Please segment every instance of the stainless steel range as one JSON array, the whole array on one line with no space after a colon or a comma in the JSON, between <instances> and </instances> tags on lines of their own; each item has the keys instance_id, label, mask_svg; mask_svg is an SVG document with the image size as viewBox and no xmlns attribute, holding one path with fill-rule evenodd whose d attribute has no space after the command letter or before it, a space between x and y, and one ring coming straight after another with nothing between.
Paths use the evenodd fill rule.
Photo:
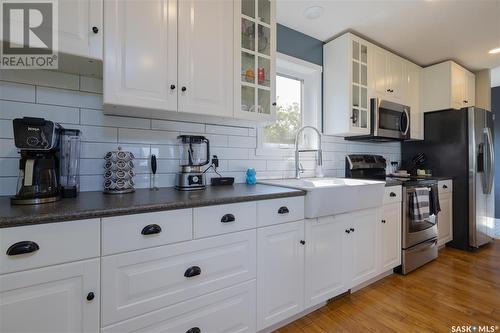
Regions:
<instances>
[{"instance_id":1,"label":"stainless steel range","mask_svg":"<svg viewBox=\"0 0 500 333\"><path fill-rule=\"evenodd\" d=\"M434 259L438 257L437 234L438 215L430 214L424 218L415 218L411 211L412 207L411 203L417 190L421 193L427 191L437 196L437 180L429 179L421 179L413 177L407 178L399 178L387 177L386 172L386 161L384 157L379 155L370 155L355 154L346 156L346 163L345 174L346 178L371 179L396 179L401 181L403 190L402 211L402 265L394 270L403 274L406 274Z\"/></svg>"}]
</instances>

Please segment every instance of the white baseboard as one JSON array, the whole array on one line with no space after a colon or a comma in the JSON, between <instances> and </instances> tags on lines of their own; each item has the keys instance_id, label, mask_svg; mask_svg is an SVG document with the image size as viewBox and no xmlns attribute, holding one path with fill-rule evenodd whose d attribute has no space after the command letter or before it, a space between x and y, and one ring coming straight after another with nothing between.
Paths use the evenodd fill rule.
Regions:
<instances>
[{"instance_id":1,"label":"white baseboard","mask_svg":"<svg viewBox=\"0 0 500 333\"><path fill-rule=\"evenodd\" d=\"M352 293L356 292L381 279L393 274L393 270L391 269L376 276L369 280L364 282L359 285L355 286L356 287L351 288L351 293Z\"/></svg>"},{"instance_id":2,"label":"white baseboard","mask_svg":"<svg viewBox=\"0 0 500 333\"><path fill-rule=\"evenodd\" d=\"M294 321L299 319L316 310L326 305L327 303L326 301L319 304L309 308L301 312L278 323L264 329L258 332L259 333L269 333L274 331Z\"/></svg>"}]
</instances>

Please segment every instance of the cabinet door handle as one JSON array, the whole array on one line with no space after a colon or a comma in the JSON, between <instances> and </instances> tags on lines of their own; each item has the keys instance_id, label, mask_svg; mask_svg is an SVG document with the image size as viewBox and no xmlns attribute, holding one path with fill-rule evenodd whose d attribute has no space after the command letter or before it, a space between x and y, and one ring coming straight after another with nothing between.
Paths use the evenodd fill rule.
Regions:
<instances>
[{"instance_id":1,"label":"cabinet door handle","mask_svg":"<svg viewBox=\"0 0 500 333\"><path fill-rule=\"evenodd\" d=\"M350 229L346 229L345 232L349 234L350 233Z\"/></svg>"},{"instance_id":2,"label":"cabinet door handle","mask_svg":"<svg viewBox=\"0 0 500 333\"><path fill-rule=\"evenodd\" d=\"M356 230L354 228L350 228L350 231L353 232Z\"/></svg>"},{"instance_id":3,"label":"cabinet door handle","mask_svg":"<svg viewBox=\"0 0 500 333\"><path fill-rule=\"evenodd\" d=\"M171 90L175 90L176 86L173 84L171 84L170 88Z\"/></svg>"},{"instance_id":4,"label":"cabinet door handle","mask_svg":"<svg viewBox=\"0 0 500 333\"><path fill-rule=\"evenodd\" d=\"M466 100L462 101L466 104L469 102Z\"/></svg>"},{"instance_id":5,"label":"cabinet door handle","mask_svg":"<svg viewBox=\"0 0 500 333\"><path fill-rule=\"evenodd\" d=\"M449 187L447 185L443 185L442 187L443 189L447 189Z\"/></svg>"},{"instance_id":6,"label":"cabinet door handle","mask_svg":"<svg viewBox=\"0 0 500 333\"><path fill-rule=\"evenodd\" d=\"M185 271L184 276L187 277L187 278L196 276L201 274L201 268L198 266L194 266L190 267Z\"/></svg>"},{"instance_id":7,"label":"cabinet door handle","mask_svg":"<svg viewBox=\"0 0 500 333\"><path fill-rule=\"evenodd\" d=\"M390 192L390 197L396 197L396 194L394 192Z\"/></svg>"},{"instance_id":8,"label":"cabinet door handle","mask_svg":"<svg viewBox=\"0 0 500 333\"><path fill-rule=\"evenodd\" d=\"M99 32L99 29L95 26L92 27L92 31L95 35L96 34Z\"/></svg>"},{"instance_id":9,"label":"cabinet door handle","mask_svg":"<svg viewBox=\"0 0 500 333\"><path fill-rule=\"evenodd\" d=\"M142 235L148 235L157 234L161 232L162 230L160 226L156 224L151 224L144 227L141 232Z\"/></svg>"},{"instance_id":10,"label":"cabinet door handle","mask_svg":"<svg viewBox=\"0 0 500 333\"><path fill-rule=\"evenodd\" d=\"M184 85L181 89L181 91L185 92L187 89Z\"/></svg>"},{"instance_id":11,"label":"cabinet door handle","mask_svg":"<svg viewBox=\"0 0 500 333\"><path fill-rule=\"evenodd\" d=\"M305 245L305 240L300 240L300 244L303 245Z\"/></svg>"},{"instance_id":12,"label":"cabinet door handle","mask_svg":"<svg viewBox=\"0 0 500 333\"><path fill-rule=\"evenodd\" d=\"M381 222L385 224L386 222L386 220L381 220Z\"/></svg>"},{"instance_id":13,"label":"cabinet door handle","mask_svg":"<svg viewBox=\"0 0 500 333\"><path fill-rule=\"evenodd\" d=\"M279 208L278 213L279 214L287 214L289 213L289 209L285 206L283 206Z\"/></svg>"},{"instance_id":14,"label":"cabinet door handle","mask_svg":"<svg viewBox=\"0 0 500 333\"><path fill-rule=\"evenodd\" d=\"M278 103L274 102L273 101L272 106L276 106L277 104Z\"/></svg>"},{"instance_id":15,"label":"cabinet door handle","mask_svg":"<svg viewBox=\"0 0 500 333\"><path fill-rule=\"evenodd\" d=\"M221 219L221 223L225 223L234 222L235 220L235 216L232 214L225 214Z\"/></svg>"},{"instance_id":16,"label":"cabinet door handle","mask_svg":"<svg viewBox=\"0 0 500 333\"><path fill-rule=\"evenodd\" d=\"M93 292L89 292L87 295L86 299L88 300L86 301L92 301L95 297L95 296Z\"/></svg>"},{"instance_id":17,"label":"cabinet door handle","mask_svg":"<svg viewBox=\"0 0 500 333\"><path fill-rule=\"evenodd\" d=\"M25 254L35 252L40 249L39 248L38 244L32 241L22 241L14 244L9 247L6 252L7 255L10 256Z\"/></svg>"},{"instance_id":18,"label":"cabinet door handle","mask_svg":"<svg viewBox=\"0 0 500 333\"><path fill-rule=\"evenodd\" d=\"M195 327L191 328L187 331L185 332L188 333L201 333L201 329L198 327Z\"/></svg>"}]
</instances>

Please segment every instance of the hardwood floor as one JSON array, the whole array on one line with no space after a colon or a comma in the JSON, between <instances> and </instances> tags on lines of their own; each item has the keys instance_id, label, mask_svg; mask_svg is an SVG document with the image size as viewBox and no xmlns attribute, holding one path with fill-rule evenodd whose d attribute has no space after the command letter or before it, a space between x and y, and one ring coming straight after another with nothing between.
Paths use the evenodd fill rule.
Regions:
<instances>
[{"instance_id":1,"label":"hardwood floor","mask_svg":"<svg viewBox=\"0 0 500 333\"><path fill-rule=\"evenodd\" d=\"M452 326L465 325L493 326L494 332L500 332L500 239L474 253L447 248L440 251L438 259L415 271L406 276L391 275L353 294L342 297L306 316L276 331L280 333L366 332L452 332Z\"/></svg>"}]
</instances>

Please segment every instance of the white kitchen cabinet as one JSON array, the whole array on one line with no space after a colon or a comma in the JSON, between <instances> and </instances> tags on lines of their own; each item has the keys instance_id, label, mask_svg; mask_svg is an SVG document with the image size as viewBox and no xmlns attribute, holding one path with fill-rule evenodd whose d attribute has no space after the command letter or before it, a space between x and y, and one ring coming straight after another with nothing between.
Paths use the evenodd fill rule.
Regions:
<instances>
[{"instance_id":1,"label":"white kitchen cabinet","mask_svg":"<svg viewBox=\"0 0 500 333\"><path fill-rule=\"evenodd\" d=\"M385 50L377 46L371 45L369 51L371 55L369 62L369 66L373 72L371 76L372 81L370 85L375 97L391 101L398 103L402 103L406 96L405 75L405 60L400 57Z\"/></svg>"},{"instance_id":2,"label":"white kitchen cabinet","mask_svg":"<svg viewBox=\"0 0 500 333\"><path fill-rule=\"evenodd\" d=\"M323 46L324 70L323 90L324 118L323 130L325 135L361 135L370 133L369 91L370 73L369 64L370 50L369 43L352 34L348 33L337 38Z\"/></svg>"},{"instance_id":3,"label":"white kitchen cabinet","mask_svg":"<svg viewBox=\"0 0 500 333\"><path fill-rule=\"evenodd\" d=\"M384 272L388 271L401 264L401 247L402 209L401 202L397 202L384 205L382 209L382 214L379 225L380 241L380 263L381 267L379 271Z\"/></svg>"},{"instance_id":4,"label":"white kitchen cabinet","mask_svg":"<svg viewBox=\"0 0 500 333\"><path fill-rule=\"evenodd\" d=\"M219 332L230 332L253 333L257 331L255 327L256 323L256 300L255 279L241 284L181 302L157 311L150 312L144 315L112 325L106 327L101 330L102 333L124 333L141 332L145 333L164 332L180 333L185 332L193 333L198 332L214 333Z\"/></svg>"},{"instance_id":5,"label":"white kitchen cabinet","mask_svg":"<svg viewBox=\"0 0 500 333\"><path fill-rule=\"evenodd\" d=\"M105 2L104 9L104 19L106 23L106 29L104 35L104 96L105 112L113 114L120 114L132 116L147 115L147 112L138 111L137 108L177 111L177 0L152 0L148 1L130 0L110 0ZM121 108L117 106L126 106L131 108Z\"/></svg>"},{"instance_id":6,"label":"white kitchen cabinet","mask_svg":"<svg viewBox=\"0 0 500 333\"><path fill-rule=\"evenodd\" d=\"M378 248L379 240L379 234L378 221L380 221L380 210L376 208L374 209L368 209L347 214L343 214L339 216L340 223L346 225L345 231L350 239L348 250L351 255L349 262L349 287L354 287L374 277L378 274L378 259L377 251L373 250Z\"/></svg>"},{"instance_id":7,"label":"white kitchen cabinet","mask_svg":"<svg viewBox=\"0 0 500 333\"><path fill-rule=\"evenodd\" d=\"M447 243L453 240L453 201L452 194L453 196L452 180L438 181L438 190L440 205L441 210L438 215L438 246L443 246Z\"/></svg>"},{"instance_id":8,"label":"white kitchen cabinet","mask_svg":"<svg viewBox=\"0 0 500 333\"><path fill-rule=\"evenodd\" d=\"M345 222L338 221L335 216L328 216L315 219L307 219L305 222L306 251L305 256L305 308L311 307L336 296L348 290L348 281L349 277L348 273L349 261L350 256L348 243L350 239L347 237L346 230L348 226Z\"/></svg>"},{"instance_id":9,"label":"white kitchen cabinet","mask_svg":"<svg viewBox=\"0 0 500 333\"><path fill-rule=\"evenodd\" d=\"M276 4L274 0L243 0L234 2L234 109L236 118L255 120L274 121L276 114L275 78L276 74L276 13Z\"/></svg>"},{"instance_id":10,"label":"white kitchen cabinet","mask_svg":"<svg viewBox=\"0 0 500 333\"><path fill-rule=\"evenodd\" d=\"M423 94L422 98L423 104L423 111L425 112L449 109L460 109L466 107L475 106L475 75L459 65L452 61L446 61L423 69Z\"/></svg>"},{"instance_id":11,"label":"white kitchen cabinet","mask_svg":"<svg viewBox=\"0 0 500 333\"><path fill-rule=\"evenodd\" d=\"M410 62L406 61L405 64L405 70L404 85L406 86L404 99L406 104L410 107L410 138L414 140L424 140L424 114L421 106L422 80L422 69L421 67Z\"/></svg>"},{"instance_id":12,"label":"white kitchen cabinet","mask_svg":"<svg viewBox=\"0 0 500 333\"><path fill-rule=\"evenodd\" d=\"M99 306L100 302L99 271L99 259L88 260L13 273L0 275L0 332L99 332Z\"/></svg>"},{"instance_id":13,"label":"white kitchen cabinet","mask_svg":"<svg viewBox=\"0 0 500 333\"><path fill-rule=\"evenodd\" d=\"M70 54L83 57L102 60L103 26L103 0L58 0L58 9L59 52Z\"/></svg>"},{"instance_id":14,"label":"white kitchen cabinet","mask_svg":"<svg viewBox=\"0 0 500 333\"><path fill-rule=\"evenodd\" d=\"M233 117L233 50L234 46L233 15L233 2L224 0L201 1L197 0L183 0L178 2L178 83L179 87L178 111L183 112L217 116Z\"/></svg>"},{"instance_id":15,"label":"white kitchen cabinet","mask_svg":"<svg viewBox=\"0 0 500 333\"><path fill-rule=\"evenodd\" d=\"M290 317L304 310L304 221L297 221L261 228L257 232L257 329L260 330Z\"/></svg>"}]
</instances>

